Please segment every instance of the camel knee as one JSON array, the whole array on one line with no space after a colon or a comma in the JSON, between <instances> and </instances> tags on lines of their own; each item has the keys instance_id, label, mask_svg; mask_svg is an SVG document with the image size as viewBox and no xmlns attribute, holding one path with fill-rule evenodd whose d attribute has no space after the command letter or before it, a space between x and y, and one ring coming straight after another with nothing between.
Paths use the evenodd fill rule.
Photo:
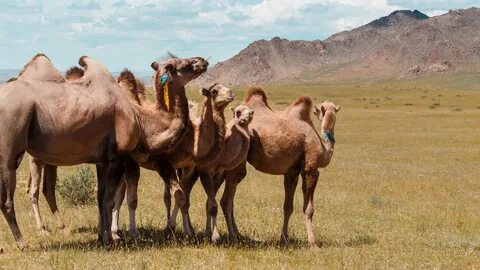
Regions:
<instances>
[{"instance_id":1,"label":"camel knee","mask_svg":"<svg viewBox=\"0 0 480 270\"><path fill-rule=\"evenodd\" d=\"M2 209L7 214L14 214L14 202L11 200L6 200L6 202L4 202Z\"/></svg>"},{"instance_id":2,"label":"camel knee","mask_svg":"<svg viewBox=\"0 0 480 270\"><path fill-rule=\"evenodd\" d=\"M312 218L314 213L314 209L313 204L309 203L305 208L304 213L308 218Z\"/></svg>"},{"instance_id":3,"label":"camel knee","mask_svg":"<svg viewBox=\"0 0 480 270\"><path fill-rule=\"evenodd\" d=\"M209 201L207 202L208 214L212 216L216 216L218 212L218 203L217 205L216 201Z\"/></svg>"}]
</instances>

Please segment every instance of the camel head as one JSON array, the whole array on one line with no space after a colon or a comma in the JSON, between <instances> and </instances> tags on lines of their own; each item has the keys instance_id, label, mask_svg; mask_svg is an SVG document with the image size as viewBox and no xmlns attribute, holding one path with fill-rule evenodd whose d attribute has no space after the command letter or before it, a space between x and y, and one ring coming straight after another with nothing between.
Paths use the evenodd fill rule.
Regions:
<instances>
[{"instance_id":1,"label":"camel head","mask_svg":"<svg viewBox=\"0 0 480 270\"><path fill-rule=\"evenodd\" d=\"M239 126L246 127L250 123L253 118L254 110L253 110L248 107L244 105L240 105L235 108L230 108L233 114L233 118L236 124L241 125Z\"/></svg>"},{"instance_id":2,"label":"camel head","mask_svg":"<svg viewBox=\"0 0 480 270\"><path fill-rule=\"evenodd\" d=\"M171 85L179 87L183 87L189 82L193 80L202 74L206 71L209 64L208 61L203 58L199 57L188 58L184 59L175 57L172 57L164 61L158 62L154 62L150 65L155 71L154 79L156 84L162 79L163 75L166 75L166 79Z\"/></svg>"},{"instance_id":3,"label":"camel head","mask_svg":"<svg viewBox=\"0 0 480 270\"><path fill-rule=\"evenodd\" d=\"M214 84L207 88L202 88L200 91L202 95L211 100L213 107L217 109L217 110L221 110L225 108L230 102L232 102L235 96L232 90L229 88L221 84Z\"/></svg>"},{"instance_id":4,"label":"camel head","mask_svg":"<svg viewBox=\"0 0 480 270\"><path fill-rule=\"evenodd\" d=\"M314 113L317 118L322 122L321 125L322 130L329 131L333 131L335 125L336 117L336 113L341 110L339 109L342 108L338 105L336 105L332 102L328 101L324 101L314 106Z\"/></svg>"}]
</instances>

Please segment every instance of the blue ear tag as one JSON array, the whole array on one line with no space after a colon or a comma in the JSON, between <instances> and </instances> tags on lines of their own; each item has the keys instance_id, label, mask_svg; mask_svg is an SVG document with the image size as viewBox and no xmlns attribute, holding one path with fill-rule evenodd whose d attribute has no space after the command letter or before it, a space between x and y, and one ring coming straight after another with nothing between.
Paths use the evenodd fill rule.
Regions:
<instances>
[{"instance_id":1,"label":"blue ear tag","mask_svg":"<svg viewBox=\"0 0 480 270\"><path fill-rule=\"evenodd\" d=\"M163 74L161 78L161 84L163 85L168 81L168 77L167 74Z\"/></svg>"}]
</instances>

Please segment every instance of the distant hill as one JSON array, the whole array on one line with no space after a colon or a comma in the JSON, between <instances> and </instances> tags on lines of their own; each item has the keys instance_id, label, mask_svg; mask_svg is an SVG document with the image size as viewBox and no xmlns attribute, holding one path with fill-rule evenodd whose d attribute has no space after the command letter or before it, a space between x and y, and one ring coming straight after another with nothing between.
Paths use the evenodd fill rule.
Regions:
<instances>
[{"instance_id":1,"label":"distant hill","mask_svg":"<svg viewBox=\"0 0 480 270\"><path fill-rule=\"evenodd\" d=\"M292 41L275 37L270 40L257 40L228 60L220 62L210 69L202 79L203 83L212 82L219 82L232 85L245 84L294 83L304 83L322 81L354 80L413 77L431 74L453 72L475 72L480 70L480 8L472 8L464 10L451 10L446 14L430 18L419 11L400 10L355 29L335 34L325 40L303 41Z\"/></svg>"}]
</instances>

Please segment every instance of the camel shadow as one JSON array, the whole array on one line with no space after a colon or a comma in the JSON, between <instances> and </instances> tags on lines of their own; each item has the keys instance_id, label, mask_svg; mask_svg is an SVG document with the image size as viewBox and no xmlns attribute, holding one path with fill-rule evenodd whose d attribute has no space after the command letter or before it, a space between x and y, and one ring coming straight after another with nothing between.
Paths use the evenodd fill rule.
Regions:
<instances>
[{"instance_id":1,"label":"camel shadow","mask_svg":"<svg viewBox=\"0 0 480 270\"><path fill-rule=\"evenodd\" d=\"M212 243L210 237L206 236L203 231L197 231L193 237L188 237L184 233L177 229L174 233L169 229L162 229L150 227L139 228L139 233L140 237L135 241L130 237L129 232L120 230L119 233L121 240L112 245L107 247L98 238L86 240L82 239L74 240L64 243L57 242L46 244L41 244L40 250L45 251L76 250L88 251L101 250L145 250L154 248L177 247L187 247L200 248L204 246L214 246L227 249L231 248L247 250L264 249L297 250L308 249L308 242L297 238L291 237L287 246L277 240L259 241L248 236L242 235L237 241L231 241L227 235L222 235L216 243ZM375 244L377 239L368 235L358 235L345 241L320 237L318 243L319 247L323 248L334 247L356 247ZM97 227L80 227L71 231L73 232L97 235Z\"/></svg>"}]
</instances>

